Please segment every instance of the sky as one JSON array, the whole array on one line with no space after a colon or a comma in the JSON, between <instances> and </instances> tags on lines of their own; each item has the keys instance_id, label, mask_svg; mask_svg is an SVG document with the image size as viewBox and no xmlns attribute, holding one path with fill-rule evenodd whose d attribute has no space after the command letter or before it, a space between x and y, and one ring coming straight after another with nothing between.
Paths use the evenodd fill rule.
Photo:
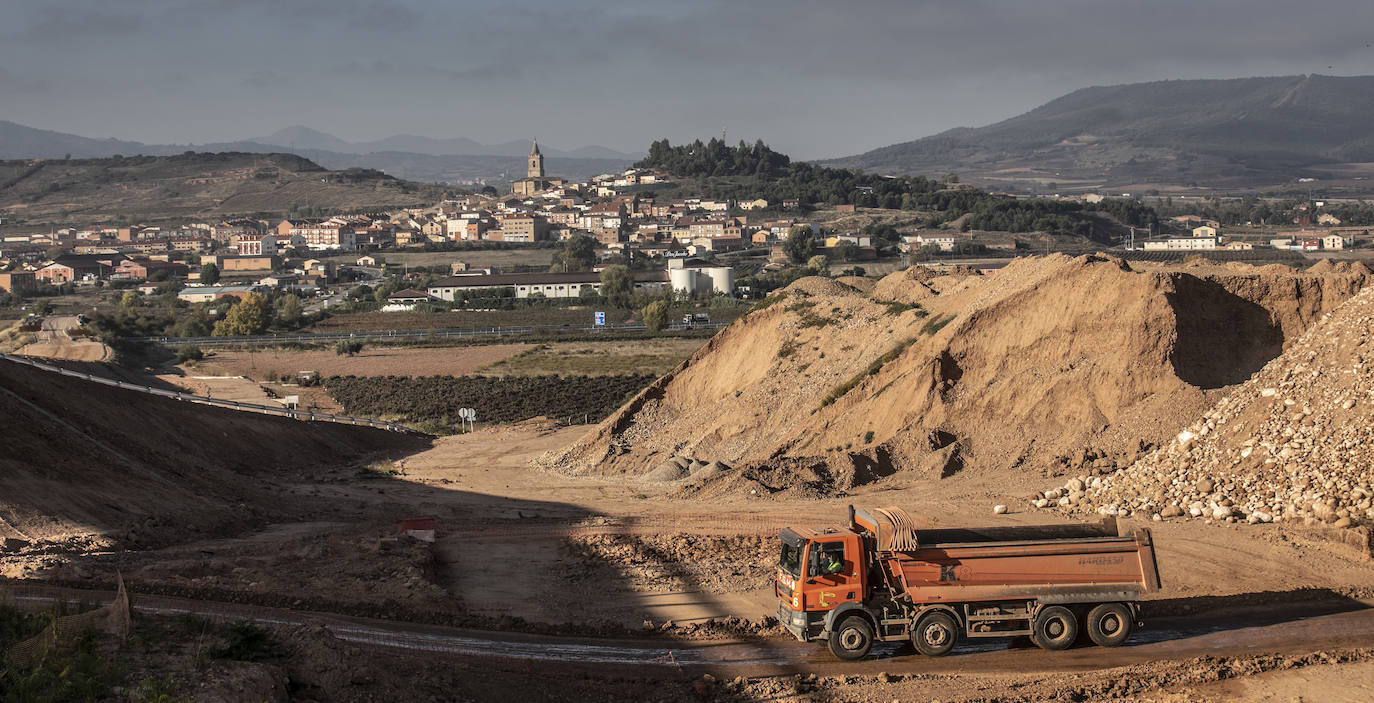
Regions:
<instances>
[{"instance_id":1,"label":"sky","mask_svg":"<svg viewBox=\"0 0 1374 703\"><path fill-rule=\"evenodd\" d=\"M1307 74L1374 75L1374 3L1369 0L1220 0L1115 2L1106 0L511 0L64 0L0 1L0 119L91 137L182 144L247 139L299 123L356 142L400 134L470 138L488 144L534 137L564 150L592 144L643 152L652 139L688 140L725 134L730 141L762 139L778 150L806 159L844 156L958 127L993 124L1083 87L1158 80Z\"/></svg>"}]
</instances>

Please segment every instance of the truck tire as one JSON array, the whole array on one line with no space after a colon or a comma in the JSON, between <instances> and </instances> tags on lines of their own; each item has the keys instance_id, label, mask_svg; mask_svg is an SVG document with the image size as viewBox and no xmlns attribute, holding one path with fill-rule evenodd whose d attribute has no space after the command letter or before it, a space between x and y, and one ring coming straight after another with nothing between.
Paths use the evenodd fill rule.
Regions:
<instances>
[{"instance_id":1,"label":"truck tire","mask_svg":"<svg viewBox=\"0 0 1374 703\"><path fill-rule=\"evenodd\" d=\"M849 661L861 659L870 652L873 642L873 629L863 617L855 615L843 618L836 629L831 632L828 641L828 646L832 654L839 659Z\"/></svg>"},{"instance_id":2,"label":"truck tire","mask_svg":"<svg viewBox=\"0 0 1374 703\"><path fill-rule=\"evenodd\" d=\"M1031 638L1036 645L1046 650L1063 650L1069 648L1077 640L1079 629L1078 621L1071 610L1062 606L1050 606L1042 609L1035 619Z\"/></svg>"},{"instance_id":3,"label":"truck tire","mask_svg":"<svg viewBox=\"0 0 1374 703\"><path fill-rule=\"evenodd\" d=\"M1087 615L1086 626L1090 639L1096 644L1103 647L1114 647L1123 644L1133 631L1134 619L1129 608L1122 603L1104 603L1096 606Z\"/></svg>"},{"instance_id":4,"label":"truck tire","mask_svg":"<svg viewBox=\"0 0 1374 703\"><path fill-rule=\"evenodd\" d=\"M959 635L958 623L946 612L936 610L922 615L917 621L912 633L912 642L917 651L926 656L933 657L943 656L949 653L957 643Z\"/></svg>"}]
</instances>

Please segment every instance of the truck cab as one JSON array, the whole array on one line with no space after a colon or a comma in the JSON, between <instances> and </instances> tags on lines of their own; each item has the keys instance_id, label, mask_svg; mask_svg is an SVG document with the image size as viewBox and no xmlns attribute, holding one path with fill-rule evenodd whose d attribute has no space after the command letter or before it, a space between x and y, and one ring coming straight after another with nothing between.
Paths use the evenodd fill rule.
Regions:
<instances>
[{"instance_id":1,"label":"truck cab","mask_svg":"<svg viewBox=\"0 0 1374 703\"><path fill-rule=\"evenodd\" d=\"M786 528L780 533L781 551L774 591L779 599L778 621L802 641L814 640L825 630L828 616L840 609L847 609L863 603L866 586L868 560L860 535L848 529L829 527L825 528Z\"/></svg>"}]
</instances>

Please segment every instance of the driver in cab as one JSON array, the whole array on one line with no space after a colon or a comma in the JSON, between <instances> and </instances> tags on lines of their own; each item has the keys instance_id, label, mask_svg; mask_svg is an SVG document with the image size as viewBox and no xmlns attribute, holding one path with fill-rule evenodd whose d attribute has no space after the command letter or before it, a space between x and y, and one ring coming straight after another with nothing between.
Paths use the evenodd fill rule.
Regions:
<instances>
[{"instance_id":1,"label":"driver in cab","mask_svg":"<svg viewBox=\"0 0 1374 703\"><path fill-rule=\"evenodd\" d=\"M824 555L825 559L822 563L822 571L824 575L838 575L844 572L844 565L840 555L835 552L829 552Z\"/></svg>"}]
</instances>

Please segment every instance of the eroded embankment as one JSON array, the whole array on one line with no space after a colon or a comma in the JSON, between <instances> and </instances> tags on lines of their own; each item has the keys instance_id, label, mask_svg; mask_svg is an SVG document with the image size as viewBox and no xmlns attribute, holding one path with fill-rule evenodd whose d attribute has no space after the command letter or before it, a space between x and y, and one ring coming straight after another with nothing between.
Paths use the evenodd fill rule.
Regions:
<instances>
[{"instance_id":1,"label":"eroded embankment","mask_svg":"<svg viewBox=\"0 0 1374 703\"><path fill-rule=\"evenodd\" d=\"M821 493L863 484L901 471L932 479L970 471L1035 473L1087 466L1105 469L1129 465L1215 401L1223 389L1247 379L1317 319L1362 288L1370 273L1361 265L1323 265L1304 272L1276 266L1142 267L1101 256L1019 259L993 277L962 269L942 274L918 267L884 277L868 291L836 280L804 278L769 299L574 445L542 460L553 470L650 478L679 486L684 494L747 489L764 495Z\"/></svg>"},{"instance_id":2,"label":"eroded embankment","mask_svg":"<svg viewBox=\"0 0 1374 703\"><path fill-rule=\"evenodd\" d=\"M313 468L350 466L372 455L411 453L428 446L428 439L366 428L292 420L198 405L92 383L0 360L0 426L5 427L5 451L0 454L0 539L38 543L92 537L145 545L209 535L218 530L260 522L298 506L283 504L271 485L274 480Z\"/></svg>"}]
</instances>

